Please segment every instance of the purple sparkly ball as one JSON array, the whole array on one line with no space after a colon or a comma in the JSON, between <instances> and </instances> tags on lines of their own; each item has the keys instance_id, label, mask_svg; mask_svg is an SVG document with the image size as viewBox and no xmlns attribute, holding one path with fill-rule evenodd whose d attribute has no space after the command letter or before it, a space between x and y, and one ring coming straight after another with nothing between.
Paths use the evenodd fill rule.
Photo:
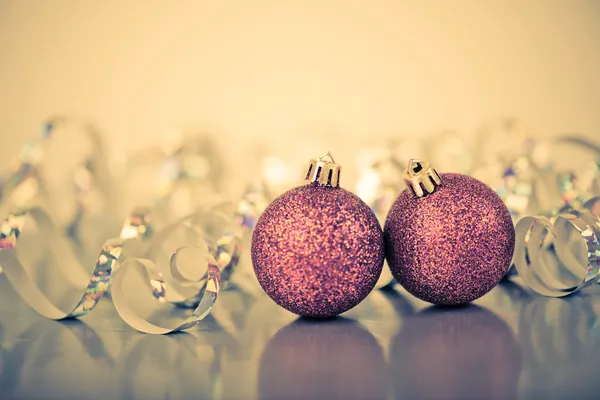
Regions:
<instances>
[{"instance_id":1,"label":"purple sparkly ball","mask_svg":"<svg viewBox=\"0 0 600 400\"><path fill-rule=\"evenodd\" d=\"M374 287L380 275L385 255L384 250L383 233L376 217L369 207L355 195L339 187L334 188L312 183L286 192L270 204L261 216L253 232L251 254L255 273L263 289L276 303L295 314L317 318L331 317L347 311L361 302Z\"/></svg>"},{"instance_id":2,"label":"purple sparkly ball","mask_svg":"<svg viewBox=\"0 0 600 400\"><path fill-rule=\"evenodd\" d=\"M434 193L418 199L409 189L402 192L392 206L385 223L384 233L387 259L394 277L408 292L421 299L434 304L453 305L468 303L484 295L497 285L509 268L515 246L515 232L508 209L498 195L484 183L468 176L456 174L442 174L442 183Z\"/></svg>"}]
</instances>

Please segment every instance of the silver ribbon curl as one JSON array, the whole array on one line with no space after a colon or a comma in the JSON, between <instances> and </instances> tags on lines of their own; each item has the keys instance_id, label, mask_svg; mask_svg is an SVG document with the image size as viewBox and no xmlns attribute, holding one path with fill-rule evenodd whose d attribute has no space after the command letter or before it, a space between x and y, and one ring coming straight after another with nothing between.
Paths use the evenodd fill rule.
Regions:
<instances>
[{"instance_id":1,"label":"silver ribbon curl","mask_svg":"<svg viewBox=\"0 0 600 400\"><path fill-rule=\"evenodd\" d=\"M206 246L180 246L171 255L169 265L170 275L169 286L163 272L167 269L164 265L157 264L154 260L147 258L134 258L125 261L114 275L111 293L114 304L118 314L127 324L141 332L155 334L164 334L188 329L198 324L209 314L217 299L221 286L221 271L215 259ZM141 274L145 289L151 293L151 297L147 296L148 301L152 298L160 303L164 303L168 301L173 304L189 307L195 307L191 315L186 317L182 322L170 323L169 324L155 322L141 314L131 300L128 291L132 285L128 284L127 276L134 272ZM200 255L202 264L206 265L206 272L195 279L189 277L180 267L178 259L182 252L193 250L195 260ZM181 293L180 288L191 287L194 294L190 295ZM155 257L151 249L146 257ZM168 229L167 234L172 233L172 229Z\"/></svg>"},{"instance_id":2,"label":"silver ribbon curl","mask_svg":"<svg viewBox=\"0 0 600 400\"><path fill-rule=\"evenodd\" d=\"M221 217L219 213L214 213L209 210L201 210L175 221L157 233L143 258L156 266L155 270L163 277L165 283L169 288L169 293L165 300L175 305L187 308L194 308L200 303L203 296L203 288L209 275L210 267L200 275L195 260L196 256L207 261L209 266L216 266L219 270L219 281L223 270L223 277L228 279L236 265L238 255L233 253L228 258L223 254L227 251L217 243L221 239L220 232L213 236L210 227L205 226L209 215ZM192 255L192 261L190 264L190 251Z\"/></svg>"},{"instance_id":3,"label":"silver ribbon curl","mask_svg":"<svg viewBox=\"0 0 600 400\"><path fill-rule=\"evenodd\" d=\"M167 266L168 262L156 259L163 253L174 254L179 246L189 245L194 246L209 247L209 251L215 258L220 269L223 288L229 287L235 281L235 286L243 290L251 289L244 274L238 267L242 253L243 242L248 231L251 230L257 216L264 208L261 190L252 188L244 193L235 208L219 190L224 172L223 163L212 136L208 135L188 136L179 131L172 131L163 138L160 148L148 148L130 158L128 171L123 172L126 176L137 173L149 172L149 178L157 185L141 185L154 190L144 196L144 200L152 199L153 218L157 225L165 226L152 241L150 253L144 256L160 266ZM197 306L200 300L190 289L182 290L179 279L169 281L173 275L167 271L162 271L170 294L182 292L176 301L166 300L180 306L190 308ZM188 238L170 243L163 243L173 238L176 229L187 228L191 231L196 230L197 239L195 243L190 243ZM140 184L138 179L132 184Z\"/></svg>"},{"instance_id":4,"label":"silver ribbon curl","mask_svg":"<svg viewBox=\"0 0 600 400\"><path fill-rule=\"evenodd\" d=\"M218 267L213 264L214 259L210 260L207 255L207 271L204 285L202 289L199 304L184 321L169 325L154 323L139 314L128 299L126 293L125 276L136 269L144 275L144 279L154 298L163 304L165 300L166 286L163 275L154 263L148 259L136 258L127 260L114 274L112 290L112 297L115 308L122 319L129 325L140 332L154 334L165 334L180 331L191 328L201 322L211 311L217 299L220 289L220 272Z\"/></svg>"},{"instance_id":5,"label":"silver ribbon curl","mask_svg":"<svg viewBox=\"0 0 600 400\"><path fill-rule=\"evenodd\" d=\"M221 372L219 356L221 352L221 345L205 341L191 334L183 333L169 336L141 335L130 342L116 360L115 367L117 382L117 397L127 399L140 399L161 397L182 399L204 397L198 393L206 394L207 398L221 398L220 376ZM152 385L146 385L147 379L153 379L158 372L164 378Z\"/></svg>"},{"instance_id":6,"label":"silver ribbon curl","mask_svg":"<svg viewBox=\"0 0 600 400\"><path fill-rule=\"evenodd\" d=\"M80 317L87 314L94 308L109 289L112 273L122 258L128 243L143 238L148 231L145 216L136 213L126 220L120 237L106 241L97 259L91 278L74 255L66 238L57 233L49 214L44 208L38 206L9 214L0 226L0 263L7 277L19 295L36 311L47 318L57 320ZM67 284L68 289L61 288L60 300L54 300L39 287L32 275L32 266L40 261L29 257L31 250L27 245L22 246L20 242L27 236L28 230L45 236L42 239L57 267L53 272L62 274L61 283Z\"/></svg>"},{"instance_id":7,"label":"silver ribbon curl","mask_svg":"<svg viewBox=\"0 0 600 400\"><path fill-rule=\"evenodd\" d=\"M75 197L75 212L68 207L68 219L55 217L65 213L57 208L57 196L49 196L48 188L61 193L44 179L49 174L41 162L47 146L55 136L55 128L64 120L53 120L44 125L43 135L24 148L17 168L1 186L2 204L1 202L0 272L5 265L8 278L24 300L38 312L50 319L75 318L89 313L109 290L119 313L127 323L139 330L154 333L163 333L190 328L206 317L214 305L222 283L228 283L239 262L244 223L235 219L240 226L232 224L229 231L210 228L201 220L209 214L197 212L170 225L156 236L148 253L139 249L139 239L148 239L152 230L146 219L147 213L130 215L118 238L107 240L97 258L91 279L82 267L68 238L78 243L80 223L98 192L106 181L96 174L100 156L83 152L82 162L73 170L74 180L71 184ZM122 284L129 271L141 271L156 300L194 309L191 316L182 323L170 328L158 328L137 315L122 294L131 290ZM31 260L26 249L39 251L42 247L56 262L53 269L45 268L46 274L61 275L61 283L67 284L69 290L58 290L59 299L53 299L41 287L47 283L43 276L36 283L36 276L30 276L31 267L43 262L46 255ZM195 231L200 241L192 244L176 240L170 249L169 275L157 267L164 267L151 251L182 224ZM189 279L180 268L180 257L191 249L201 252L206 264L206 272L197 279ZM194 176L192 169L171 179L166 191L167 198L182 187L187 187L202 181L202 176ZM223 226L227 226L225 219L240 216L232 210L228 213L222 209L217 212ZM139 257L126 262L122 272L117 273L125 253ZM187 159L195 157L197 148L192 153L176 152L175 158ZM33 246L27 236L32 234L41 235ZM61 226L66 229L67 238L60 233ZM117 278L113 293L112 279ZM49 286L50 292L56 292L56 287ZM169 285L169 297L164 291ZM100 145L90 147L97 150ZM159 203L155 211L160 212ZM74 301L73 291L77 297Z\"/></svg>"},{"instance_id":8,"label":"silver ribbon curl","mask_svg":"<svg viewBox=\"0 0 600 400\"><path fill-rule=\"evenodd\" d=\"M221 203L199 210L168 225L154 236L144 256L126 260L114 274L111 292L114 305L118 313L125 322L141 332L155 334L164 334L188 329L200 323L211 311L218 297L221 288L231 282L240 259L241 245L240 232L236 233L239 221L231 216L230 203ZM168 303L181 308L194 308L190 315L186 314L182 321L156 321L155 314L145 315L143 308L153 300L161 304ZM128 280L136 272L144 285L145 300L135 302L131 297L132 281Z\"/></svg>"},{"instance_id":9,"label":"silver ribbon curl","mask_svg":"<svg viewBox=\"0 0 600 400\"><path fill-rule=\"evenodd\" d=\"M600 274L600 218L592 212L593 206L599 204L599 198L594 198L585 203L587 208L580 210L569 209L564 212L552 217L540 216L532 216L521 219L516 226L516 247L513 261L519 276L527 286L539 294L550 297L561 297L569 295L578 291L597 281Z\"/></svg>"}]
</instances>

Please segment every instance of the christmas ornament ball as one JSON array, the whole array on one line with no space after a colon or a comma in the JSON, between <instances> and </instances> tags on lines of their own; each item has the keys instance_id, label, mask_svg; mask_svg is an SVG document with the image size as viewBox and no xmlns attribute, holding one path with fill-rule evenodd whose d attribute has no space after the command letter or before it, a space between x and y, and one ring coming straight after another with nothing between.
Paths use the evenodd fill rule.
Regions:
<instances>
[{"instance_id":1,"label":"christmas ornament ball","mask_svg":"<svg viewBox=\"0 0 600 400\"><path fill-rule=\"evenodd\" d=\"M415 296L430 303L442 305L455 305L468 303L484 295L496 286L509 269L515 245L515 232L509 211L499 196L485 184L468 176L457 174L439 174L427 163L412 159L403 175L408 188L402 192L392 206L385 223L384 232L387 260L393 275L406 290Z\"/></svg>"},{"instance_id":2,"label":"christmas ornament ball","mask_svg":"<svg viewBox=\"0 0 600 400\"><path fill-rule=\"evenodd\" d=\"M380 275L385 255L382 230L375 215L367 205L354 194L338 186L339 166L332 161L324 161L325 154L312 162L306 177L311 183L288 191L272 202L259 218L252 236L251 257L257 279L264 290L277 304L298 315L316 318L329 318L344 312L359 304L373 289Z\"/></svg>"}]
</instances>

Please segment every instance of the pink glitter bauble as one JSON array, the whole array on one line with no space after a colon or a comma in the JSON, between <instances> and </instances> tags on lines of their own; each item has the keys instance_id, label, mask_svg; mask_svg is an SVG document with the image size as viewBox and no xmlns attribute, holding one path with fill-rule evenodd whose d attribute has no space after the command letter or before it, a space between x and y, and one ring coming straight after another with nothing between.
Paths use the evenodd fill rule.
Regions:
<instances>
[{"instance_id":1,"label":"pink glitter bauble","mask_svg":"<svg viewBox=\"0 0 600 400\"><path fill-rule=\"evenodd\" d=\"M355 195L339 187L330 187L312 183L288 191L272 202L262 214L255 228L252 239L251 254L254 269L259 282L264 290L276 303L295 314L317 318L331 317L347 311L361 302L374 287L380 275L385 255L382 230L375 215L367 205Z\"/></svg>"},{"instance_id":2,"label":"pink glitter bauble","mask_svg":"<svg viewBox=\"0 0 600 400\"><path fill-rule=\"evenodd\" d=\"M509 268L515 246L515 232L509 211L499 196L485 184L468 176L456 174L442 174L440 186L432 193L420 198L415 196L409 189L402 192L392 206L385 223L384 233L387 259L394 277L408 292L421 299L431 303L443 305L454 305L468 303L484 295L497 285Z\"/></svg>"}]
</instances>

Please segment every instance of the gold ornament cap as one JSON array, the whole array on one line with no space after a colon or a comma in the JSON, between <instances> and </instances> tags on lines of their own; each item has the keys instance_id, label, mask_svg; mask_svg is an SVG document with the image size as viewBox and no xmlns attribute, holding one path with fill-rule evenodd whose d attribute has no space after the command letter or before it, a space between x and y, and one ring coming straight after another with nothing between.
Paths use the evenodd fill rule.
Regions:
<instances>
[{"instance_id":1,"label":"gold ornament cap","mask_svg":"<svg viewBox=\"0 0 600 400\"><path fill-rule=\"evenodd\" d=\"M432 193L435 191L437 187L441 185L441 178L437 172L428 162L420 160L411 159L406 170L404 171L402 176L408 188L410 188L415 195L415 196L420 198Z\"/></svg>"},{"instance_id":2,"label":"gold ornament cap","mask_svg":"<svg viewBox=\"0 0 600 400\"><path fill-rule=\"evenodd\" d=\"M320 185L332 187L338 187L340 178L341 166L335 163L334 159L331 153L329 151L322 154L315 159L311 159L305 178L308 182L318 182Z\"/></svg>"}]
</instances>

